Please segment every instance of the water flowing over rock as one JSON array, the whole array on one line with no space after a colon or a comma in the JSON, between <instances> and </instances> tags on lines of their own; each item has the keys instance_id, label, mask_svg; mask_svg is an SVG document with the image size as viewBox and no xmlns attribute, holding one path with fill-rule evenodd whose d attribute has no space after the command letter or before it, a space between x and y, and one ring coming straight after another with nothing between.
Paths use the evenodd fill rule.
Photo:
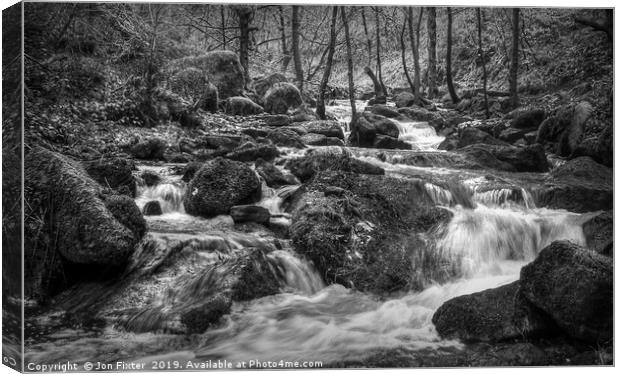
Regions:
<instances>
[{"instance_id":1,"label":"water flowing over rock","mask_svg":"<svg viewBox=\"0 0 620 374\"><path fill-rule=\"evenodd\" d=\"M595 343L604 343L613 337L613 262L610 258L566 241L556 241L541 251L536 260L521 269L521 290L526 299L538 308L546 313L566 332L573 337Z\"/></svg>"},{"instance_id":2,"label":"water flowing over rock","mask_svg":"<svg viewBox=\"0 0 620 374\"><path fill-rule=\"evenodd\" d=\"M259 190L260 185L257 176L249 167L242 163L228 160L222 158L218 158L204 164L196 173L188 186L188 192L184 200L185 208L188 213L205 216L214 216L220 214L227 214L232 206L241 204L250 201Z\"/></svg>"}]
</instances>

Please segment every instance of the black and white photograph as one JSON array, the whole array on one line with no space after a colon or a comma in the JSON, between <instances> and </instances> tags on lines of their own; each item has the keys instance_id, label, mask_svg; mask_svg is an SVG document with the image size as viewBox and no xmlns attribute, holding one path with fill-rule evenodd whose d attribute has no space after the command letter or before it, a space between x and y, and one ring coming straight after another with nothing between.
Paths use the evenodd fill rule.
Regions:
<instances>
[{"instance_id":1,"label":"black and white photograph","mask_svg":"<svg viewBox=\"0 0 620 374\"><path fill-rule=\"evenodd\" d=\"M503 367L614 366L614 6L590 7L460 4L284 2L88 2L24 1L2 10L2 182L2 326L3 364L21 372L276 370Z\"/></svg>"}]
</instances>

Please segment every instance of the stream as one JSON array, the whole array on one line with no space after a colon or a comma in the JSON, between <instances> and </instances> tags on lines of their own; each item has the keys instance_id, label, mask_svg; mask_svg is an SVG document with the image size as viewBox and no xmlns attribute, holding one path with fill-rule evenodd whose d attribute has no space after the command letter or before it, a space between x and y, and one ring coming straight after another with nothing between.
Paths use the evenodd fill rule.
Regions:
<instances>
[{"instance_id":1,"label":"stream","mask_svg":"<svg viewBox=\"0 0 620 374\"><path fill-rule=\"evenodd\" d=\"M237 232L230 216L220 216L208 219L188 215L182 205L187 186L180 176L169 172L171 165L140 165L140 171L148 170L160 174L162 181L154 187L139 185L136 202L141 210L148 201L160 201L163 215L146 217L150 238L163 253L172 242L193 241L194 254L177 266L197 272L248 247L267 247L269 260L283 270L285 287L281 293L245 302L235 302L231 312L221 324L201 334L184 335L167 332L128 332L111 324L94 328L56 328L27 342L26 362L53 362L67 360L80 363L88 361L145 363L145 370L150 370L153 362L173 362L171 369L185 369L188 361L226 360L234 363L244 361L320 361L325 366L362 358L384 349L399 348L421 355L453 352L467 348L461 341L440 339L431 321L434 311L446 301L454 297L500 286L518 280L521 267L535 259L539 251L554 240L566 239L585 246L582 224L592 215L537 207L535 197L529 190L498 189L481 191L476 188L482 172L405 165L393 160L382 161L352 148L353 155L385 168L387 175L405 178L420 175L428 176L427 190L435 203L454 213L434 247L461 267L461 277L442 284L432 283L422 291L399 294L387 299L348 289L340 285L326 285L312 263L297 254L287 241L277 240L261 232ZM410 143L415 151L435 152L443 139L426 122L397 122L400 132L400 139ZM291 217L282 208L283 201L299 186L285 186L275 190L263 185L263 198L258 204L268 209L272 216L270 224L289 226ZM150 291L142 297L158 298L165 305L168 295L178 295L183 289L171 289L169 274L162 274L144 286ZM457 192L432 183L432 178L454 177L470 191L473 208L461 205ZM346 133L350 112L345 102L327 108L337 115ZM59 317L52 313L37 317L42 325ZM150 266L147 262L133 264L137 268Z\"/></svg>"}]
</instances>

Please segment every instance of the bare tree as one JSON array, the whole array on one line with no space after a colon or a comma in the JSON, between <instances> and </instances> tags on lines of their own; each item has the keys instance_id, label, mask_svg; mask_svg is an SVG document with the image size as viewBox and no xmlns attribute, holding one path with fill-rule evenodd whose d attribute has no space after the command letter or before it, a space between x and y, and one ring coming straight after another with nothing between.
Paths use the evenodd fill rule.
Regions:
<instances>
[{"instance_id":1,"label":"bare tree","mask_svg":"<svg viewBox=\"0 0 620 374\"><path fill-rule=\"evenodd\" d=\"M291 59L287 44L286 29L286 25L284 15L284 8L281 6L279 6L279 17L281 36L281 45L283 57L282 64L282 72L286 72Z\"/></svg>"},{"instance_id":2,"label":"bare tree","mask_svg":"<svg viewBox=\"0 0 620 374\"><path fill-rule=\"evenodd\" d=\"M338 11L338 7L334 6L332 9L332 17L331 21L330 32L329 49L327 59L323 76L320 84L319 91L319 97L317 101L317 105L316 112L320 119L326 119L325 110L325 91L330 78L333 59L334 54L335 50L336 38L336 24Z\"/></svg>"},{"instance_id":3,"label":"bare tree","mask_svg":"<svg viewBox=\"0 0 620 374\"><path fill-rule=\"evenodd\" d=\"M428 7L427 22L428 46L428 69L427 74L428 96L431 98L437 95L437 80L436 57L436 9L433 7Z\"/></svg>"},{"instance_id":4,"label":"bare tree","mask_svg":"<svg viewBox=\"0 0 620 374\"><path fill-rule=\"evenodd\" d=\"M458 103L459 99L454 88L453 80L452 75L452 11L449 6L447 9L447 15L448 19L447 24L447 40L446 73L446 77L448 90L453 103Z\"/></svg>"},{"instance_id":5,"label":"bare tree","mask_svg":"<svg viewBox=\"0 0 620 374\"><path fill-rule=\"evenodd\" d=\"M304 79L300 53L300 34L299 29L300 25L299 16L299 6L292 6L292 42L293 56L295 71L296 75L297 85L300 91L304 90L303 89L303 83Z\"/></svg>"},{"instance_id":6,"label":"bare tree","mask_svg":"<svg viewBox=\"0 0 620 374\"><path fill-rule=\"evenodd\" d=\"M519 8L513 8L512 13L512 44L511 63L509 75L510 82L509 83L510 89L511 103L513 108L517 108L519 104L517 81L518 77L519 55Z\"/></svg>"},{"instance_id":7,"label":"bare tree","mask_svg":"<svg viewBox=\"0 0 620 374\"><path fill-rule=\"evenodd\" d=\"M421 98L421 78L419 58L419 39L420 26L423 13L423 8L420 8L418 22L416 26L416 31L414 36L413 21L413 8L409 6L408 11L408 22L409 34L412 51L414 58L414 88L413 92L415 101L419 102Z\"/></svg>"},{"instance_id":8,"label":"bare tree","mask_svg":"<svg viewBox=\"0 0 620 374\"><path fill-rule=\"evenodd\" d=\"M382 75L381 54L381 47L380 30L379 23L380 25L379 14L379 7L374 7L375 18L376 28L375 26L376 32L376 63L378 80L381 86L383 92L386 93L386 90Z\"/></svg>"},{"instance_id":9,"label":"bare tree","mask_svg":"<svg viewBox=\"0 0 620 374\"><path fill-rule=\"evenodd\" d=\"M349 92L349 96L351 107L352 122L356 122L357 114L355 102L355 97L353 75L353 63L351 45L349 27L347 19L345 7L341 7L341 15L344 28L345 32L345 39L347 55L348 79Z\"/></svg>"},{"instance_id":10,"label":"bare tree","mask_svg":"<svg viewBox=\"0 0 620 374\"><path fill-rule=\"evenodd\" d=\"M249 6L236 6L233 8L236 13L239 21L239 60L244 70L244 74L246 85L250 82L249 69L249 55L250 33L250 23L254 15L254 9Z\"/></svg>"},{"instance_id":11,"label":"bare tree","mask_svg":"<svg viewBox=\"0 0 620 374\"><path fill-rule=\"evenodd\" d=\"M371 65L372 61L372 43L368 30L367 22L365 14L365 7L361 6L361 13L363 26L367 44L368 52L368 65Z\"/></svg>"},{"instance_id":12,"label":"bare tree","mask_svg":"<svg viewBox=\"0 0 620 374\"><path fill-rule=\"evenodd\" d=\"M220 8L221 33L223 49L227 49L226 28L226 22L225 5L221 5Z\"/></svg>"},{"instance_id":13,"label":"bare tree","mask_svg":"<svg viewBox=\"0 0 620 374\"><path fill-rule=\"evenodd\" d=\"M400 36L401 56L402 63L405 76L412 92L412 94L415 90L415 86L413 82L409 73L406 61L406 52L407 50L405 42L405 31L407 24L407 18L406 13L403 20L403 24L401 29Z\"/></svg>"},{"instance_id":14,"label":"bare tree","mask_svg":"<svg viewBox=\"0 0 620 374\"><path fill-rule=\"evenodd\" d=\"M476 8L477 21L478 43L478 53L481 60L483 73L483 91L485 108L485 112L486 118L489 118L489 112L487 92L487 84L486 63L482 45L482 14L481 8Z\"/></svg>"}]
</instances>

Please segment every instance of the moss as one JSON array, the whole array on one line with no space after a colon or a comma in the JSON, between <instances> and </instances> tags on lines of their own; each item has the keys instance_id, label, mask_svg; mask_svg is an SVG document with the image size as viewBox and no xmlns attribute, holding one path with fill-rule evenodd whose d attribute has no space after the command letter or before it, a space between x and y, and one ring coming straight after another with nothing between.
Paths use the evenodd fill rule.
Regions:
<instances>
[{"instance_id":1,"label":"moss","mask_svg":"<svg viewBox=\"0 0 620 374\"><path fill-rule=\"evenodd\" d=\"M289 109L293 109L301 105L303 102L299 89L294 85L290 83L282 82L284 83L277 83L267 91L263 99L264 103L265 111L274 114L285 114Z\"/></svg>"}]
</instances>

